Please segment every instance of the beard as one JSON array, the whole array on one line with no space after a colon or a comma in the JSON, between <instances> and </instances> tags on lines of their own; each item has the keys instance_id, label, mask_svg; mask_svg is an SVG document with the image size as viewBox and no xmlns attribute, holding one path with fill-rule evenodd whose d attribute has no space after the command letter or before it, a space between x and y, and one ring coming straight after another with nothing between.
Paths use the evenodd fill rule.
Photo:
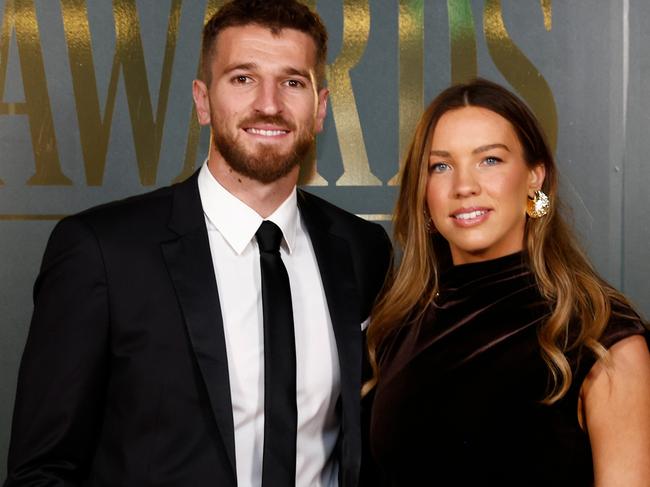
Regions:
<instances>
[{"instance_id":1,"label":"beard","mask_svg":"<svg viewBox=\"0 0 650 487\"><path fill-rule=\"evenodd\" d=\"M278 115L261 115L253 117L249 117L238 124L237 131L233 134L221 121L217 120L212 124L212 136L213 144L230 167L238 173L248 178L266 184L274 182L288 174L303 161L314 144L315 137L312 123L302 128L297 132L295 141L288 151L281 152L272 145L261 142L256 143L253 150L248 150L237 138L238 131L243 126L249 126L259 123L276 125L292 132L296 132L296 125Z\"/></svg>"}]
</instances>

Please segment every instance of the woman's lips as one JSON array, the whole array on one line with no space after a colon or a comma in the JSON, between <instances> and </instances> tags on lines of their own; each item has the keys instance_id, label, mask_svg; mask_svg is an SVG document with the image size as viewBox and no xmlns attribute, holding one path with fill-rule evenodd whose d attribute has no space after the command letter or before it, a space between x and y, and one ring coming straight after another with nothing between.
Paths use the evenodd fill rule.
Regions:
<instances>
[{"instance_id":1,"label":"woman's lips","mask_svg":"<svg viewBox=\"0 0 650 487\"><path fill-rule=\"evenodd\" d=\"M471 227L482 223L489 218L489 215L492 209L480 207L476 207L472 208L464 208L454 211L450 216L456 225L463 227Z\"/></svg>"}]
</instances>

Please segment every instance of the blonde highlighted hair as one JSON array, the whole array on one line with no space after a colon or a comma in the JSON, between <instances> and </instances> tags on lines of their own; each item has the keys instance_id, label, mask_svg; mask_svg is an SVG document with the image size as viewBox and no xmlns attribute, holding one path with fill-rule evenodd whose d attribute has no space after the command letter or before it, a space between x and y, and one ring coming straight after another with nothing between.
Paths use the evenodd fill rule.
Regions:
<instances>
[{"instance_id":1,"label":"blonde highlighted hair","mask_svg":"<svg viewBox=\"0 0 650 487\"><path fill-rule=\"evenodd\" d=\"M402 251L401 263L392 273L372 314L368 335L369 357L374 371L373 378L364 385L363 394L373 389L379 377L378 350L384 340L392 331L408 322L420 320L438 290L440 265L449 249L444 239L432 239L427 229L426 202L427 170L433 132L439 120L446 112L468 106L480 107L493 111L510 122L523 148L525 161L531 167L541 163L547 172L542 188L552 202L548 215L538 219L527 218L524 240L529 265L541 294L549 303L551 312L547 320L538 330L538 338L543 358L549 369L549 389L543 403L554 403L566 394L572 382L572 371L566 356L566 351L584 346L600 358L606 358L607 352L598 340L609 321L613 300L629 306L627 299L599 277L580 248L559 212L557 170L555 162L538 122L526 105L508 90L487 80L477 79L469 83L451 86L436 97L421 117L400 174L401 186L393 217L395 243ZM569 324L578 328L569 331Z\"/></svg>"}]
</instances>

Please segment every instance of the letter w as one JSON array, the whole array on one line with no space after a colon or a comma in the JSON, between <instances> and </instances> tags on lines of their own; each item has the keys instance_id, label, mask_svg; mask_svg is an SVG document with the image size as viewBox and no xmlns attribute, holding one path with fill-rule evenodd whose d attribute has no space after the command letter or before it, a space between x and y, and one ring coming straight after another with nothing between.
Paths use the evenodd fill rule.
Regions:
<instances>
[{"instance_id":1,"label":"letter w","mask_svg":"<svg viewBox=\"0 0 650 487\"><path fill-rule=\"evenodd\" d=\"M119 75L123 72L141 185L155 185L159 160L174 58L182 0L172 0L156 113L154 118L148 82L138 15L135 0L113 0L113 9L116 37L116 46L106 100L104 113L102 117L98 94L86 0L61 0L62 14L72 78L87 185L102 185Z\"/></svg>"}]
</instances>

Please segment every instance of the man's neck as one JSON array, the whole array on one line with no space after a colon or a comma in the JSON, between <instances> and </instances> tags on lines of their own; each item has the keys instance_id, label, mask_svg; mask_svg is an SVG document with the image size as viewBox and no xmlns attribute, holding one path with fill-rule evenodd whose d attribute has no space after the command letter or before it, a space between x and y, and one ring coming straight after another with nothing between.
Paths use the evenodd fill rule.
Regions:
<instances>
[{"instance_id":1,"label":"man's neck","mask_svg":"<svg viewBox=\"0 0 650 487\"><path fill-rule=\"evenodd\" d=\"M290 195L297 183L299 172L298 165L287 175L271 183L263 183L240 174L233 169L221 158L215 157L212 153L208 163L208 168L215 179L228 191L259 214L262 218L266 218L274 212Z\"/></svg>"}]
</instances>

